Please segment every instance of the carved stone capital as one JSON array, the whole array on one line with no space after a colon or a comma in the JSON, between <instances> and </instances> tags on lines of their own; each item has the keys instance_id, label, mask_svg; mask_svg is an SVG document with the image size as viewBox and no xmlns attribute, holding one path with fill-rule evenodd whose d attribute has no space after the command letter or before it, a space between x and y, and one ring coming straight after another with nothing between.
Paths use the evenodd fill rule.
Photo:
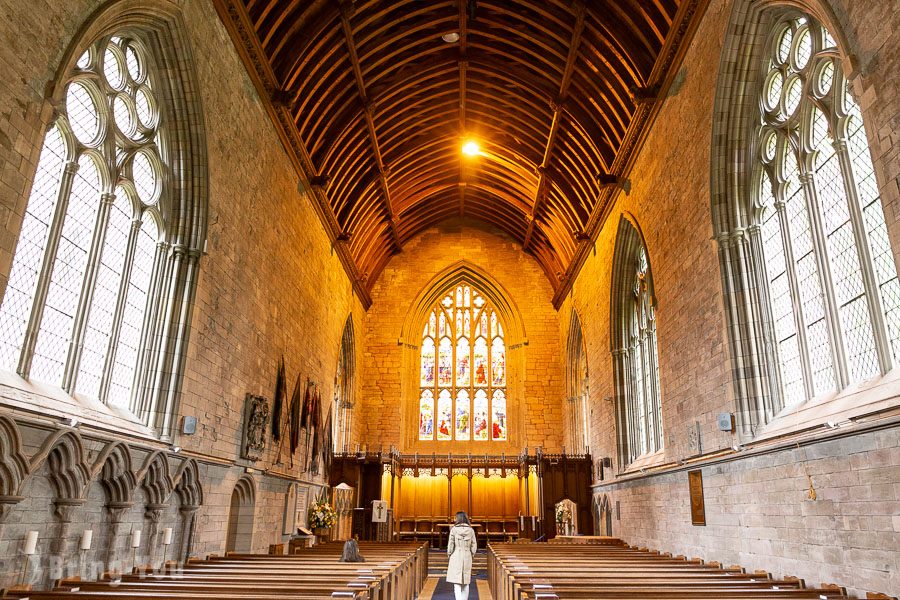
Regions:
<instances>
[{"instance_id":1,"label":"carved stone capital","mask_svg":"<svg viewBox=\"0 0 900 600\"><path fill-rule=\"evenodd\" d=\"M75 511L84 504L84 499L56 499L53 503L55 517L62 523L72 523Z\"/></svg>"},{"instance_id":2,"label":"carved stone capital","mask_svg":"<svg viewBox=\"0 0 900 600\"><path fill-rule=\"evenodd\" d=\"M4 524L9 514L16 505L25 498L22 496L4 495L0 495L0 524Z\"/></svg>"},{"instance_id":3,"label":"carved stone capital","mask_svg":"<svg viewBox=\"0 0 900 600\"><path fill-rule=\"evenodd\" d=\"M128 502L113 502L106 505L110 521L113 524L120 524L127 513L132 507L134 503Z\"/></svg>"},{"instance_id":4,"label":"carved stone capital","mask_svg":"<svg viewBox=\"0 0 900 600\"><path fill-rule=\"evenodd\" d=\"M167 506L166 504L160 504L152 503L146 505L145 512L145 518L153 524L158 524L160 521Z\"/></svg>"}]
</instances>

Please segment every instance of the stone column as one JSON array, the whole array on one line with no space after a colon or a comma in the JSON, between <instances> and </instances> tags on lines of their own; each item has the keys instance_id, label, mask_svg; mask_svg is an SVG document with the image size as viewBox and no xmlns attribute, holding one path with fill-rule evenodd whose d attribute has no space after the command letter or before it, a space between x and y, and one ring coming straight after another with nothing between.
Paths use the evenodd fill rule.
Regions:
<instances>
[{"instance_id":1,"label":"stone column","mask_svg":"<svg viewBox=\"0 0 900 600\"><path fill-rule=\"evenodd\" d=\"M118 557L119 543L119 539L122 533L123 520L125 516L134 504L130 502L117 502L106 505L110 525L107 543L106 556L105 562L107 571L120 573L123 571L122 566L122 559Z\"/></svg>"},{"instance_id":2,"label":"stone column","mask_svg":"<svg viewBox=\"0 0 900 600\"><path fill-rule=\"evenodd\" d=\"M0 539L3 539L4 528L7 519L13 509L24 498L23 496L5 495L0 495Z\"/></svg>"},{"instance_id":3,"label":"stone column","mask_svg":"<svg viewBox=\"0 0 900 600\"><path fill-rule=\"evenodd\" d=\"M53 580L65 577L69 574L77 574L77 560L71 560L75 555L69 555L69 540L71 525L76 512L84 503L84 499L56 499L53 504L54 508L54 514L58 522L57 534L51 546L49 556L50 560L49 567L41 578L44 584L48 583Z\"/></svg>"},{"instance_id":4,"label":"stone column","mask_svg":"<svg viewBox=\"0 0 900 600\"><path fill-rule=\"evenodd\" d=\"M146 533L146 550L147 561L151 566L155 565L158 546L157 540L160 530L159 526L164 512L168 505L160 504L152 503L146 505L145 518L148 522L148 527Z\"/></svg>"},{"instance_id":5,"label":"stone column","mask_svg":"<svg viewBox=\"0 0 900 600\"><path fill-rule=\"evenodd\" d=\"M180 508L182 519L180 546L180 551L176 557L179 562L185 562L193 550L194 538L196 530L196 513L200 507L196 505L187 505Z\"/></svg>"}]
</instances>

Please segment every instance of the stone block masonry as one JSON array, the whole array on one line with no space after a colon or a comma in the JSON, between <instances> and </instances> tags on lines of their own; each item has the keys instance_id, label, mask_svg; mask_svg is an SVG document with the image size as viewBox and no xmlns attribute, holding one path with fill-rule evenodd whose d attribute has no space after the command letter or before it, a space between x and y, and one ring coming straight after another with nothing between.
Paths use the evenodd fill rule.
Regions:
<instances>
[{"instance_id":1,"label":"stone block masonry","mask_svg":"<svg viewBox=\"0 0 900 600\"><path fill-rule=\"evenodd\" d=\"M563 372L559 368L558 319L550 301L552 294L550 285L537 263L522 251L519 245L494 228L452 220L424 232L406 244L403 251L388 264L372 291L373 302L366 319L360 421L364 424L359 439L371 448L395 446L405 451L439 452L518 453L526 443L531 449L542 445L545 451L559 451L563 443ZM436 442L423 445L417 441L418 391L403 383L418 375L418 349L405 349L398 341L405 321L415 301L433 278L460 261L465 261L484 271L508 293L508 300L520 313L527 340L523 350L522 387L518 397L511 388L509 397L510 431L517 432L515 443L475 443L464 448L458 443ZM510 379L515 378L510 364Z\"/></svg>"},{"instance_id":2,"label":"stone block masonry","mask_svg":"<svg viewBox=\"0 0 900 600\"><path fill-rule=\"evenodd\" d=\"M826 581L845 585L858 593L873 591L900 594L900 542L898 526L900 467L897 427L820 443L703 468L708 526L694 528L690 523L687 477L677 463L701 453L729 452L739 440L716 427L717 413L734 413L736 405L717 245L713 240L710 200L711 157L723 140L710 139L720 62L739 58L722 56L727 29L736 0L713 0L685 58L679 80L668 96L632 171L630 192L620 195L595 243L596 252L588 259L561 310L560 344L566 344L571 311L579 315L587 350L589 376L591 449L594 457L612 457L613 468L595 488L599 507L603 496L621 508L621 521L613 520L611 533L639 545L805 578L812 583ZM612 358L610 352L610 288L615 238L621 214L631 214L644 233L658 302L658 332L664 448L656 462L673 473L642 476L618 464ZM801 3L821 19L842 29L853 92L862 109L895 258L900 254L898 207L900 200L900 156L896 150L900 132L900 69L895 68L900 54L900 16L890 2L837 0ZM876 381L866 383L834 404L814 402L801 410L787 410L773 425L779 435L789 435L804 427L823 427L829 411L897 410L897 369ZM818 499L809 500L810 475Z\"/></svg>"},{"instance_id":3,"label":"stone block masonry","mask_svg":"<svg viewBox=\"0 0 900 600\"><path fill-rule=\"evenodd\" d=\"M242 403L247 392L272 398L278 357L285 355L290 392L297 377L318 383L325 411L330 410L342 330L351 312L360 331L363 312L309 200L298 191L298 180L248 76L211 2L192 0L177 3L184 35L191 47L204 118L208 163L208 251L199 261L200 271L193 310L178 417L196 416L200 425L195 436L178 435L166 445L136 432L140 428L90 413L99 426L79 428L84 469L76 468L76 480L85 486L85 497L61 514L55 477L41 462L26 474L21 502L3 505L0 529L0 587L15 582L22 566L21 541L29 529L40 531L40 564L48 568L50 555L74 557L83 529L94 529L94 542L87 561L130 568L131 552L126 538L134 528L144 531L137 561L161 560L160 532L167 526L176 529L176 541L196 555L224 552L232 490L246 467L253 467L256 485L253 551L265 552L269 543L280 542L286 490L293 480L310 486L313 498L324 481L322 476L303 472L304 450L293 457L269 443L269 450L256 464L240 460ZM0 1L0 35L8 42L0 51L0 227L0 294L5 287L44 132L53 117L43 98L66 51L92 13L108 3L97 0L19 2ZM33 388L4 377L0 391L0 406L15 398L17 406L30 405L45 413L43 419L29 412L0 410L14 418L24 440L23 460L30 462L67 413L66 404L37 394ZM102 463L92 470L104 449L114 442L124 442L129 463L121 471L133 493L124 506L115 506L104 491ZM182 510L192 501L179 490L179 471L187 460L195 467L204 503L190 515ZM133 3L152 13L159 4L171 9L174 3L151 0ZM42 569L39 576L45 584L50 571Z\"/></svg>"}]
</instances>

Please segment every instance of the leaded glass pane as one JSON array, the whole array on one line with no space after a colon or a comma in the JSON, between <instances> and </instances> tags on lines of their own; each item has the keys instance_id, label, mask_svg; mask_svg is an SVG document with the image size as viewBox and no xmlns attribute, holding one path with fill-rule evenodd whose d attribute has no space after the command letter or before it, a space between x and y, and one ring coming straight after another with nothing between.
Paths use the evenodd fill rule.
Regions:
<instances>
[{"instance_id":1,"label":"leaded glass pane","mask_svg":"<svg viewBox=\"0 0 900 600\"><path fill-rule=\"evenodd\" d=\"M68 355L75 315L82 291L87 259L100 202L99 176L94 160L82 155L74 180L50 281L42 320L36 343L31 375L36 380L59 385L62 381L63 369Z\"/></svg>"},{"instance_id":2,"label":"leaded glass pane","mask_svg":"<svg viewBox=\"0 0 900 600\"><path fill-rule=\"evenodd\" d=\"M453 415L452 399L449 391L445 389L440 391L438 398L437 420L438 424L437 431L437 439L440 441L447 441L452 439Z\"/></svg>"},{"instance_id":3,"label":"leaded glass pane","mask_svg":"<svg viewBox=\"0 0 900 600\"><path fill-rule=\"evenodd\" d=\"M435 360L435 353L434 340L429 337L423 341L421 363L421 375L420 377L422 386L431 386L434 382Z\"/></svg>"},{"instance_id":4,"label":"leaded glass pane","mask_svg":"<svg viewBox=\"0 0 900 600\"><path fill-rule=\"evenodd\" d=\"M487 345L484 338L479 337L475 342L474 349L474 382L476 386L486 386L488 382L487 377L488 368Z\"/></svg>"},{"instance_id":5,"label":"leaded glass pane","mask_svg":"<svg viewBox=\"0 0 900 600\"><path fill-rule=\"evenodd\" d=\"M69 124L76 138L83 144L91 144L98 136L101 120L97 104L94 97L96 91L92 84L77 81L70 84L66 98L66 112Z\"/></svg>"},{"instance_id":6,"label":"leaded glass pane","mask_svg":"<svg viewBox=\"0 0 900 600\"><path fill-rule=\"evenodd\" d=\"M155 222L146 216L139 231L127 290L125 306L117 343L109 397L110 402L126 408L130 400L145 314L147 310L147 299L151 283L158 232Z\"/></svg>"},{"instance_id":7,"label":"leaded glass pane","mask_svg":"<svg viewBox=\"0 0 900 600\"><path fill-rule=\"evenodd\" d=\"M456 360L457 364L456 373L456 386L468 386L470 382L470 352L469 343L467 339L463 337L457 341Z\"/></svg>"},{"instance_id":8,"label":"leaded glass pane","mask_svg":"<svg viewBox=\"0 0 900 600\"><path fill-rule=\"evenodd\" d=\"M110 336L114 325L115 313L132 221L130 201L121 189L119 194L110 211L109 221L88 319L76 388L78 392L94 399L99 398L100 387L109 347Z\"/></svg>"},{"instance_id":9,"label":"leaded glass pane","mask_svg":"<svg viewBox=\"0 0 900 600\"><path fill-rule=\"evenodd\" d=\"M496 390L493 395L491 404L492 412L491 420L492 434L492 439L496 441L507 440L506 402L504 390Z\"/></svg>"},{"instance_id":10,"label":"leaded glass pane","mask_svg":"<svg viewBox=\"0 0 900 600\"><path fill-rule=\"evenodd\" d=\"M455 436L457 440L470 440L470 402L468 390L463 389L458 392L456 398L456 414L455 427L456 429Z\"/></svg>"},{"instance_id":11,"label":"leaded glass pane","mask_svg":"<svg viewBox=\"0 0 900 600\"><path fill-rule=\"evenodd\" d=\"M491 354L491 378L493 386L505 386L506 378L505 346L502 337L496 337L492 343Z\"/></svg>"},{"instance_id":12,"label":"leaded glass pane","mask_svg":"<svg viewBox=\"0 0 900 600\"><path fill-rule=\"evenodd\" d=\"M473 412L474 417L473 422L473 436L476 441L488 440L488 406L487 395L484 390L477 390L475 393Z\"/></svg>"},{"instance_id":13,"label":"leaded glass pane","mask_svg":"<svg viewBox=\"0 0 900 600\"><path fill-rule=\"evenodd\" d=\"M16 369L23 343L50 228L57 203L60 183L65 162L65 146L59 129L55 126L50 129L45 138L15 253L11 271L0 308L0 367L10 370Z\"/></svg>"},{"instance_id":14,"label":"leaded glass pane","mask_svg":"<svg viewBox=\"0 0 900 600\"><path fill-rule=\"evenodd\" d=\"M452 348L450 339L445 337L440 340L438 352L438 385L443 386L447 386L452 385L452 376L453 372L452 357Z\"/></svg>"},{"instance_id":15,"label":"leaded glass pane","mask_svg":"<svg viewBox=\"0 0 900 600\"><path fill-rule=\"evenodd\" d=\"M420 402L419 439L422 440L432 440L434 437L434 400L432 391L427 389L421 391Z\"/></svg>"}]
</instances>

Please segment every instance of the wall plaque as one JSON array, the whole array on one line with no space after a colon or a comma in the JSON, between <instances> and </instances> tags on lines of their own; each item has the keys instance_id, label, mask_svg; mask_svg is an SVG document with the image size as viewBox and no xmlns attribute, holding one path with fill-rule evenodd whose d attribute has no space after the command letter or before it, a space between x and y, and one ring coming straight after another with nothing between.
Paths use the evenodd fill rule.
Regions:
<instances>
[{"instance_id":1,"label":"wall plaque","mask_svg":"<svg viewBox=\"0 0 900 600\"><path fill-rule=\"evenodd\" d=\"M252 461L259 460L266 448L267 440L267 431L270 414L268 402L266 398L248 393L245 399L242 457Z\"/></svg>"},{"instance_id":2,"label":"wall plaque","mask_svg":"<svg viewBox=\"0 0 900 600\"><path fill-rule=\"evenodd\" d=\"M693 525L706 526L705 511L705 507L703 491L702 472L701 470L688 471L688 479L690 496L691 518Z\"/></svg>"}]
</instances>

